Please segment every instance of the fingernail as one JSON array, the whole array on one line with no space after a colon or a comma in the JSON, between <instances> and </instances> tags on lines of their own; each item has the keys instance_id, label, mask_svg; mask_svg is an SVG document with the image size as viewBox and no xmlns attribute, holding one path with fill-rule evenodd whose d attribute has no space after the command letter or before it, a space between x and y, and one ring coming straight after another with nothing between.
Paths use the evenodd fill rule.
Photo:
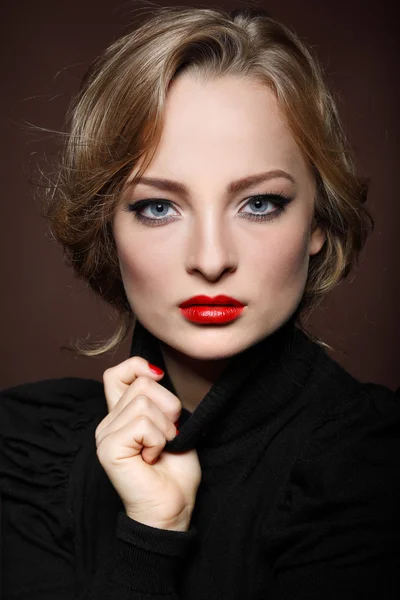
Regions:
<instances>
[{"instance_id":1,"label":"fingernail","mask_svg":"<svg viewBox=\"0 0 400 600\"><path fill-rule=\"evenodd\" d=\"M179 433L178 425L178 421L175 423L174 423L176 430L176 435L180 434Z\"/></svg>"},{"instance_id":2,"label":"fingernail","mask_svg":"<svg viewBox=\"0 0 400 600\"><path fill-rule=\"evenodd\" d=\"M156 366L151 364L152 363L148 363L150 369L155 373L159 375L164 373L164 371Z\"/></svg>"}]
</instances>

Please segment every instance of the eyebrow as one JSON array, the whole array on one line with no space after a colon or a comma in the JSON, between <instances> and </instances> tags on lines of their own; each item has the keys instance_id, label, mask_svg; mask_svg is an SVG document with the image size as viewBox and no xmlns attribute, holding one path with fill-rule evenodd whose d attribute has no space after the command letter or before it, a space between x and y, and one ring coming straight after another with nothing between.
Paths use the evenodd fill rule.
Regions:
<instances>
[{"instance_id":1,"label":"eyebrow","mask_svg":"<svg viewBox=\"0 0 400 600\"><path fill-rule=\"evenodd\" d=\"M244 178L233 181L228 186L228 193L237 193L242 191L255 184L277 178L285 178L294 184L297 183L293 176L281 169L277 169L262 173L248 176ZM182 195L189 196L190 193L188 187L182 183L174 180L153 178L146 177L142 177L131 181L131 185L144 184L165 191L178 193Z\"/></svg>"}]
</instances>

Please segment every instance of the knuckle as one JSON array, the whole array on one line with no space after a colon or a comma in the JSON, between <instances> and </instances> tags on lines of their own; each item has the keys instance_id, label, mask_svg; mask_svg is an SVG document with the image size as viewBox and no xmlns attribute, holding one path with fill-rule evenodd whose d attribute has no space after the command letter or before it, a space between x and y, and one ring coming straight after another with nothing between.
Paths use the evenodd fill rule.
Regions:
<instances>
[{"instance_id":1,"label":"knuckle","mask_svg":"<svg viewBox=\"0 0 400 600\"><path fill-rule=\"evenodd\" d=\"M161 431L160 433L160 437L159 441L158 446L162 452L167 442L167 438Z\"/></svg>"},{"instance_id":2,"label":"knuckle","mask_svg":"<svg viewBox=\"0 0 400 600\"><path fill-rule=\"evenodd\" d=\"M138 377L138 385L140 386L140 390L145 394L150 393L154 384L154 381L149 377L145 375L142 375Z\"/></svg>"},{"instance_id":3,"label":"knuckle","mask_svg":"<svg viewBox=\"0 0 400 600\"><path fill-rule=\"evenodd\" d=\"M169 425L167 431L166 438L170 441L176 437L176 426L171 422L169 422Z\"/></svg>"},{"instance_id":4,"label":"knuckle","mask_svg":"<svg viewBox=\"0 0 400 600\"><path fill-rule=\"evenodd\" d=\"M150 393L153 380L149 377L145 375L138 375L135 380L134 385L138 392L139 393L147 394Z\"/></svg>"},{"instance_id":5,"label":"knuckle","mask_svg":"<svg viewBox=\"0 0 400 600\"><path fill-rule=\"evenodd\" d=\"M132 430L131 428L132 436L138 441L147 440L146 445L150 442L152 446L161 447L159 446L164 446L166 442L166 438L164 434L154 423L151 418L145 415L142 415L137 417L132 425Z\"/></svg>"},{"instance_id":6,"label":"knuckle","mask_svg":"<svg viewBox=\"0 0 400 600\"><path fill-rule=\"evenodd\" d=\"M118 453L118 449L119 445L118 440L118 432L112 432L103 439L101 440L96 449L97 455L100 462L103 466L111 463L113 459Z\"/></svg>"},{"instance_id":7,"label":"knuckle","mask_svg":"<svg viewBox=\"0 0 400 600\"><path fill-rule=\"evenodd\" d=\"M146 415L139 415L135 420L136 427L141 430L145 429L149 429L152 424L153 426L153 424L150 418Z\"/></svg>"},{"instance_id":8,"label":"knuckle","mask_svg":"<svg viewBox=\"0 0 400 600\"><path fill-rule=\"evenodd\" d=\"M182 405L180 400L178 399L180 398L175 397L173 400L171 408L174 412L180 412L182 408Z\"/></svg>"},{"instance_id":9,"label":"knuckle","mask_svg":"<svg viewBox=\"0 0 400 600\"><path fill-rule=\"evenodd\" d=\"M106 463L107 462L107 458L109 455L108 449L106 444L104 442L97 446L96 451L97 456L99 461L102 465Z\"/></svg>"},{"instance_id":10,"label":"knuckle","mask_svg":"<svg viewBox=\"0 0 400 600\"><path fill-rule=\"evenodd\" d=\"M103 380L104 383L108 382L113 376L115 367L109 367L104 371L102 376Z\"/></svg>"},{"instance_id":11,"label":"knuckle","mask_svg":"<svg viewBox=\"0 0 400 600\"><path fill-rule=\"evenodd\" d=\"M134 403L136 408L143 411L148 411L152 403L149 397L143 394L138 394L133 400Z\"/></svg>"}]
</instances>

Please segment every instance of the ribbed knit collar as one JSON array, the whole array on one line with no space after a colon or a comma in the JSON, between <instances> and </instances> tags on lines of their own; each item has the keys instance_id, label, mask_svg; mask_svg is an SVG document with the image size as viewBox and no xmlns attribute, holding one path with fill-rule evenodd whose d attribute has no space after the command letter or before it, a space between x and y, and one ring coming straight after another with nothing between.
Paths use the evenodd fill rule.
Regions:
<instances>
[{"instance_id":1,"label":"ribbed knit collar","mask_svg":"<svg viewBox=\"0 0 400 600\"><path fill-rule=\"evenodd\" d=\"M172 452L180 452L195 448L205 457L229 455L233 459L232 449L248 446L252 439L268 420L290 403L296 400L308 383L318 354L321 356L322 350L296 327L293 317L275 332L240 353L235 355L204 397L192 414L183 408L179 424L180 433L176 438L167 444L165 449ZM160 384L177 396L165 366L158 339L137 320L131 346L130 356L140 356L163 369L165 374Z\"/></svg>"}]
</instances>

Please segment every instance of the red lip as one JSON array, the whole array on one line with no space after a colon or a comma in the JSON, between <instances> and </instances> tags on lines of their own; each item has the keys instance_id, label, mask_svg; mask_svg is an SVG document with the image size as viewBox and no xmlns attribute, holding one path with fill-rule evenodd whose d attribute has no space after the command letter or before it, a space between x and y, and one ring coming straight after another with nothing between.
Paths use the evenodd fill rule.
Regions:
<instances>
[{"instance_id":1,"label":"red lip","mask_svg":"<svg viewBox=\"0 0 400 600\"><path fill-rule=\"evenodd\" d=\"M219 295L213 298L208 296L202 295L197 295L185 301L180 304L180 308L185 308L191 306L197 305L208 306L212 305L225 306L231 306L242 307L246 305L237 300L231 297L223 295Z\"/></svg>"},{"instance_id":2,"label":"red lip","mask_svg":"<svg viewBox=\"0 0 400 600\"><path fill-rule=\"evenodd\" d=\"M245 306L237 306L195 305L184 308L179 308L186 319L195 323L204 324L222 324L231 322L237 319L241 315L244 310Z\"/></svg>"}]
</instances>

